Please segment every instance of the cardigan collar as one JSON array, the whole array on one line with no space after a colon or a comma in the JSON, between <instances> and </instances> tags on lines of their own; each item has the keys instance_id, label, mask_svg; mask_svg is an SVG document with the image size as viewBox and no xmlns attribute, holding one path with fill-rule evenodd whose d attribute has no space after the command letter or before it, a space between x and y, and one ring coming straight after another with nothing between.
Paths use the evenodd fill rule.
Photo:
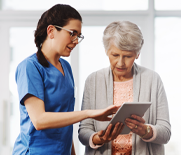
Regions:
<instances>
[{"instance_id":1,"label":"cardigan collar","mask_svg":"<svg viewBox=\"0 0 181 155\"><path fill-rule=\"evenodd\" d=\"M139 101L140 87L140 79L141 81L140 75L138 71L139 69L137 64L135 62L133 65L133 100L134 102L138 102ZM104 77L105 75L105 79L107 87L107 94L108 106L111 105L113 105L113 74L110 66L109 69L105 73Z\"/></svg>"}]
</instances>

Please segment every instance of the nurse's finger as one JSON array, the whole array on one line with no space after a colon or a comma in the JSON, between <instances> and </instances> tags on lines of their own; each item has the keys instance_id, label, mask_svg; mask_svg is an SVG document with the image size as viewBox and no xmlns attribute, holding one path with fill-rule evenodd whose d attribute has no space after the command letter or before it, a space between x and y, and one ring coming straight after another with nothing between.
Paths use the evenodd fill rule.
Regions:
<instances>
[{"instance_id":1,"label":"nurse's finger","mask_svg":"<svg viewBox=\"0 0 181 155\"><path fill-rule=\"evenodd\" d=\"M117 111L117 110L121 107L116 105L112 105L108 107L107 106L105 113L108 117L109 116L116 113Z\"/></svg>"}]
</instances>

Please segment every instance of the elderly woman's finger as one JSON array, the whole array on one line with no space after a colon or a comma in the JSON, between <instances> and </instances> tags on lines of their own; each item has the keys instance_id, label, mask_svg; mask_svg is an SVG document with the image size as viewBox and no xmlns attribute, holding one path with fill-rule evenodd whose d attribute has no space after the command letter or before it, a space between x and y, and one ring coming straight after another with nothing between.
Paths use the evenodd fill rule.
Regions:
<instances>
[{"instance_id":1,"label":"elderly woman's finger","mask_svg":"<svg viewBox=\"0 0 181 155\"><path fill-rule=\"evenodd\" d=\"M130 128L132 132L138 134L139 136L142 131L143 133L144 128L144 124L139 122L138 124L130 123L132 122L125 121L126 125Z\"/></svg>"},{"instance_id":2,"label":"elderly woman's finger","mask_svg":"<svg viewBox=\"0 0 181 155\"><path fill-rule=\"evenodd\" d=\"M144 124L144 123L134 119L128 118L127 117L125 121L126 125L128 123L134 124L132 125L134 128L135 125L139 126L143 126Z\"/></svg>"},{"instance_id":3,"label":"elderly woman's finger","mask_svg":"<svg viewBox=\"0 0 181 155\"><path fill-rule=\"evenodd\" d=\"M97 131L97 135L100 137L102 137L104 135L105 131L103 130L102 130L98 132Z\"/></svg>"},{"instance_id":4,"label":"elderly woman's finger","mask_svg":"<svg viewBox=\"0 0 181 155\"><path fill-rule=\"evenodd\" d=\"M131 115L131 119L132 118L144 124L145 122L145 121L142 117L135 115Z\"/></svg>"},{"instance_id":5,"label":"elderly woman's finger","mask_svg":"<svg viewBox=\"0 0 181 155\"><path fill-rule=\"evenodd\" d=\"M143 129L143 126L138 126L136 125L132 130L132 132L137 133L135 134L139 134Z\"/></svg>"},{"instance_id":6,"label":"elderly woman's finger","mask_svg":"<svg viewBox=\"0 0 181 155\"><path fill-rule=\"evenodd\" d=\"M112 141L114 139L121 124L119 122L117 123L116 124L114 127L113 131L111 132L111 136L110 134Z\"/></svg>"},{"instance_id":7,"label":"elderly woman's finger","mask_svg":"<svg viewBox=\"0 0 181 155\"><path fill-rule=\"evenodd\" d=\"M111 130L113 126L111 123L107 128L103 136L102 137L105 141L108 140L111 133Z\"/></svg>"},{"instance_id":8,"label":"elderly woman's finger","mask_svg":"<svg viewBox=\"0 0 181 155\"><path fill-rule=\"evenodd\" d=\"M137 126L133 123L126 121L125 122L126 124L131 130Z\"/></svg>"},{"instance_id":9,"label":"elderly woman's finger","mask_svg":"<svg viewBox=\"0 0 181 155\"><path fill-rule=\"evenodd\" d=\"M121 133L124 127L124 124L122 123L121 122L118 128L116 133L113 138L114 139Z\"/></svg>"}]
</instances>

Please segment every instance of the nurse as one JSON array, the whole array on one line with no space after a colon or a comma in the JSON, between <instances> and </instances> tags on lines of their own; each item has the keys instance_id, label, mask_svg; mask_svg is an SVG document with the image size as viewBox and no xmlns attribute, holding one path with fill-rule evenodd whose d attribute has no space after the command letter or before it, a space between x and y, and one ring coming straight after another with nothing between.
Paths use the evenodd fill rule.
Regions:
<instances>
[{"instance_id":1,"label":"nurse","mask_svg":"<svg viewBox=\"0 0 181 155\"><path fill-rule=\"evenodd\" d=\"M75 155L75 152L72 139L73 128L73 124L87 118L92 118L101 121L107 121L111 119L107 116L114 113L115 113L119 107L115 106L111 106L105 109L95 110L88 110L73 112L75 100L74 95L74 81L71 68L68 62L61 58L63 56L68 57L76 45L81 42L84 37L81 33L82 19L79 13L75 9L68 5L57 4L42 14L41 18L40 18L35 31L35 43L38 49L37 53L30 56L21 62L18 66L16 72L16 80L18 89L20 106L20 133L15 142L13 150L13 155L50 155Z\"/></svg>"}]
</instances>

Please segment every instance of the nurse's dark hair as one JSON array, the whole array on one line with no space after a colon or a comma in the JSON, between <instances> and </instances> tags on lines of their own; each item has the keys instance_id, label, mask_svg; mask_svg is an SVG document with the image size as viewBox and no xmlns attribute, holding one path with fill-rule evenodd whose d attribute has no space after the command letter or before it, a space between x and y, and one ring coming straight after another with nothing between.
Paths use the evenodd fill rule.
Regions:
<instances>
[{"instance_id":1,"label":"nurse's dark hair","mask_svg":"<svg viewBox=\"0 0 181 155\"><path fill-rule=\"evenodd\" d=\"M45 40L47 36L47 27L50 25L57 25L62 27L68 24L68 22L72 19L76 19L81 21L82 23L82 18L78 11L69 5L62 4L59 4L55 5L48 10L44 12L38 22L37 27L34 34L35 39L34 39L37 49L38 47L37 56L39 63L45 67L49 67L49 64L42 52L41 50L42 44ZM62 29L56 28L59 31Z\"/></svg>"}]
</instances>

